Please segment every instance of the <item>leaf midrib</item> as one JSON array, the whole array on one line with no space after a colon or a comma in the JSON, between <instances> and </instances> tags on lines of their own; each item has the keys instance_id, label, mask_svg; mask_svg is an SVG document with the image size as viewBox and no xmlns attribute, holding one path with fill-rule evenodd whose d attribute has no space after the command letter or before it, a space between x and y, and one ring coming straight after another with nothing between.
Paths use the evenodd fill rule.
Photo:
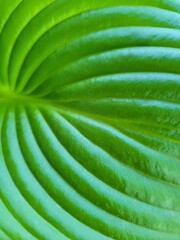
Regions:
<instances>
[{"instance_id":1,"label":"leaf midrib","mask_svg":"<svg viewBox=\"0 0 180 240\"><path fill-rule=\"evenodd\" d=\"M0 86L0 102L15 103L15 102L22 103L33 103L39 105L39 104L42 105L46 104L50 105L51 103L51 101L45 99L39 98L33 96L20 94L16 93L9 89L9 87L5 86Z\"/></svg>"}]
</instances>

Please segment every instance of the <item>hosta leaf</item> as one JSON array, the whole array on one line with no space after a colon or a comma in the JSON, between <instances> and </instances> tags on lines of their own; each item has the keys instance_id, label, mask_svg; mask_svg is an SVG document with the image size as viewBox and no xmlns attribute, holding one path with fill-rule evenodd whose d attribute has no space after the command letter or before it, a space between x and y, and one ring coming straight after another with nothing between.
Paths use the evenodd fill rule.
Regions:
<instances>
[{"instance_id":1,"label":"hosta leaf","mask_svg":"<svg viewBox=\"0 0 180 240\"><path fill-rule=\"evenodd\" d=\"M86 240L103 240L107 239L128 240L180 240L180 234L180 29L180 0L105 0L101 1L69 0L0 0L0 240L41 240L61 240L65 239Z\"/></svg>"}]
</instances>

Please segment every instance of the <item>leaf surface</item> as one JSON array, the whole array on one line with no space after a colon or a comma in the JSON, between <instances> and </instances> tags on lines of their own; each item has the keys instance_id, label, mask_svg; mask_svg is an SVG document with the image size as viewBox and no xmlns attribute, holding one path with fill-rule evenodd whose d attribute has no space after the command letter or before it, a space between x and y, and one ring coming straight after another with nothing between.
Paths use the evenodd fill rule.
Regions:
<instances>
[{"instance_id":1,"label":"leaf surface","mask_svg":"<svg viewBox=\"0 0 180 240\"><path fill-rule=\"evenodd\" d=\"M180 2L176 0L106 0L102 1L56 0L0 0L0 240L12 239L19 240L64 240L68 239L83 240L104 240L108 239L125 240L178 240L180 236L180 64Z\"/></svg>"}]
</instances>

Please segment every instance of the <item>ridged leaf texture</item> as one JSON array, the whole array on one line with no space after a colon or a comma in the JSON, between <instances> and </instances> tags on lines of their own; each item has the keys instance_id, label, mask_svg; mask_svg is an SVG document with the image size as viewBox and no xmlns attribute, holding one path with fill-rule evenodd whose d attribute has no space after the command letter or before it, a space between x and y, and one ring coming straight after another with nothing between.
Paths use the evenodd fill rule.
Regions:
<instances>
[{"instance_id":1,"label":"ridged leaf texture","mask_svg":"<svg viewBox=\"0 0 180 240\"><path fill-rule=\"evenodd\" d=\"M0 0L0 240L106 240L110 239L121 240L180 240L180 0L174 0Z\"/></svg>"}]
</instances>

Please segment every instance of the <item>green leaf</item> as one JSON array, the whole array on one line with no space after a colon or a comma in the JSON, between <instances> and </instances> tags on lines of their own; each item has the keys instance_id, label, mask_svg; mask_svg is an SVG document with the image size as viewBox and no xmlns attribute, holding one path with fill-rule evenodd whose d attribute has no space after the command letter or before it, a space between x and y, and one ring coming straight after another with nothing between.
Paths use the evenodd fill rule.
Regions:
<instances>
[{"instance_id":1,"label":"green leaf","mask_svg":"<svg viewBox=\"0 0 180 240\"><path fill-rule=\"evenodd\" d=\"M180 0L90 0L0 0L0 240L61 240L65 239L86 240L104 240L108 239L125 240L180 240L180 234L180 29Z\"/></svg>"}]
</instances>

